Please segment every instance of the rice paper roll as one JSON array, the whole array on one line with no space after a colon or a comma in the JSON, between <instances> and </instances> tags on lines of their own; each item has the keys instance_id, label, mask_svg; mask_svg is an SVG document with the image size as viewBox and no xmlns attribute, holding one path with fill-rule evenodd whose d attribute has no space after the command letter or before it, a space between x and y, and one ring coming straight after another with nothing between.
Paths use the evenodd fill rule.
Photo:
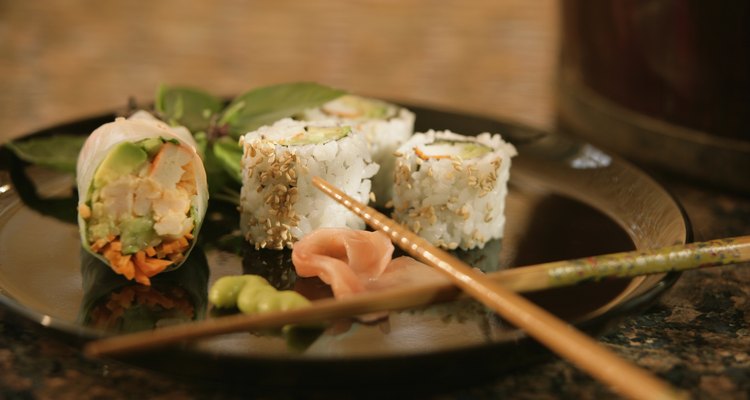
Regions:
<instances>
[{"instance_id":1,"label":"rice paper roll","mask_svg":"<svg viewBox=\"0 0 750 400\"><path fill-rule=\"evenodd\" d=\"M394 219L438 247L451 250L459 248L465 250L484 247L490 240L502 238L505 221L504 210L512 157L517 154L515 146L502 140L499 134L482 133L477 136L465 136L449 131L430 131L423 133L417 133L397 150L394 180Z\"/></svg>"},{"instance_id":2,"label":"rice paper roll","mask_svg":"<svg viewBox=\"0 0 750 400\"><path fill-rule=\"evenodd\" d=\"M374 206L387 207L392 199L393 187L393 173L395 162L393 154L413 133L415 118L414 113L405 108L381 100L352 95L343 95L319 107L306 110L298 118L309 121L334 119L340 123L351 125L364 134L372 160L381 167L372 180L372 191L375 197Z\"/></svg>"},{"instance_id":3,"label":"rice paper roll","mask_svg":"<svg viewBox=\"0 0 750 400\"><path fill-rule=\"evenodd\" d=\"M139 111L129 118L119 118L96 129L85 142L77 160L78 218L80 234L83 248L104 262L116 273L145 285L150 285L150 278L162 272L178 268L185 260L194 245L207 208L208 190L206 174L194 140L188 130L182 127L171 127L144 111Z\"/></svg>"}]
</instances>

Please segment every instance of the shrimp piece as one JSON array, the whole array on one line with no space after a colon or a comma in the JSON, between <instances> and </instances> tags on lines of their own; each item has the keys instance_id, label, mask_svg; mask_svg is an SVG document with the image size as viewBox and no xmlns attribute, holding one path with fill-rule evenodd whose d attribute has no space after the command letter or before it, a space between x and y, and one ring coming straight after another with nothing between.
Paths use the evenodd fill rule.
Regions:
<instances>
[{"instance_id":1,"label":"shrimp piece","mask_svg":"<svg viewBox=\"0 0 750 400\"><path fill-rule=\"evenodd\" d=\"M155 157L152 163L149 173L150 177L166 189L173 189L181 179L184 173L183 166L191 162L193 156L187 148L167 142L161 148L159 152Z\"/></svg>"}]
</instances>

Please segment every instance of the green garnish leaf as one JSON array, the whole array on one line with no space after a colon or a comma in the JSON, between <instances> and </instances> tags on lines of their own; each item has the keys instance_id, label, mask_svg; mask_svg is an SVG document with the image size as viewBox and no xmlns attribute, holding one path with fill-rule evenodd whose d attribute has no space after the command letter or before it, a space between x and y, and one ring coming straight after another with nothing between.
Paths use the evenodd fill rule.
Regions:
<instances>
[{"instance_id":1,"label":"green garnish leaf","mask_svg":"<svg viewBox=\"0 0 750 400\"><path fill-rule=\"evenodd\" d=\"M205 92L197 89L186 87L169 86L161 84L157 90L156 94L155 109L165 121L172 125L182 125L192 132L208 131L213 117L221 111L223 103L221 99Z\"/></svg>"},{"instance_id":2,"label":"green garnish leaf","mask_svg":"<svg viewBox=\"0 0 750 400\"><path fill-rule=\"evenodd\" d=\"M75 135L54 135L45 137L38 137L10 142L5 145L8 149L12 150L15 155L21 159L32 164L48 167L57 170L65 172L75 173L78 154L86 138L85 136Z\"/></svg>"},{"instance_id":3,"label":"green garnish leaf","mask_svg":"<svg viewBox=\"0 0 750 400\"><path fill-rule=\"evenodd\" d=\"M286 117L290 117L307 109L317 107L344 94L344 91L309 82L301 82L274 85L251 90L237 97L225 108L222 99L199 89L187 87L160 85L156 92L155 105L156 116L169 124L184 126L194 135L206 170L210 195L214 199L237 203L241 178L241 165L242 149L237 142L240 135ZM71 173L75 173L79 153L87 136L58 134L50 136L28 138L6 143L0 150L16 158L16 166L12 175L15 182L29 181L22 166L23 162ZM75 214L75 203L70 203L71 199L41 199L32 185L28 185L29 190L19 190L24 201L41 209L48 207L55 216L62 208ZM63 220L70 220L70 215L64 212ZM151 147L145 146L147 152Z\"/></svg>"},{"instance_id":4,"label":"green garnish leaf","mask_svg":"<svg viewBox=\"0 0 750 400\"><path fill-rule=\"evenodd\" d=\"M241 170L241 160L243 153L243 149L238 143L238 141L229 137L222 137L215 142L213 148L214 154L218 162L225 171L235 180L239 183L242 183Z\"/></svg>"},{"instance_id":5,"label":"green garnish leaf","mask_svg":"<svg viewBox=\"0 0 750 400\"><path fill-rule=\"evenodd\" d=\"M233 184L233 178L225 170L223 166L214 153L214 146L209 144L207 136L202 132L194 136L198 146L198 150L202 157L209 187L209 194L212 199L216 193L217 194Z\"/></svg>"},{"instance_id":6,"label":"green garnish leaf","mask_svg":"<svg viewBox=\"0 0 750 400\"><path fill-rule=\"evenodd\" d=\"M307 109L319 106L344 94L344 91L309 82L281 84L254 89L239 96L224 110L219 121L219 126L227 126L229 133L232 137L237 138L243 134L286 117L294 115Z\"/></svg>"}]
</instances>

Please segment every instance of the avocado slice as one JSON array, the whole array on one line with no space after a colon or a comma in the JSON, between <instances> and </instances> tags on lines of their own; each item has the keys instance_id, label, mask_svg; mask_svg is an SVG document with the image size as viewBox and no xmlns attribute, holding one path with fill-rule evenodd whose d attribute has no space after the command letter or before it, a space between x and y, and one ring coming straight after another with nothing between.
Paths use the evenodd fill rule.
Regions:
<instances>
[{"instance_id":1,"label":"avocado slice","mask_svg":"<svg viewBox=\"0 0 750 400\"><path fill-rule=\"evenodd\" d=\"M99 166L95 174L93 185L95 187L100 187L124 175L130 174L138 169L148 158L147 152L140 146L136 144L128 142L123 142L115 147L106 157Z\"/></svg>"},{"instance_id":2,"label":"avocado slice","mask_svg":"<svg viewBox=\"0 0 750 400\"><path fill-rule=\"evenodd\" d=\"M161 138L147 138L137 143L145 150L149 157L154 157L160 149L164 142Z\"/></svg>"},{"instance_id":3,"label":"avocado slice","mask_svg":"<svg viewBox=\"0 0 750 400\"><path fill-rule=\"evenodd\" d=\"M365 98L353 95L344 95L324 105L322 109L324 113L342 118L346 118L383 119L387 119L396 115L396 107L385 102L375 99Z\"/></svg>"},{"instance_id":4,"label":"avocado slice","mask_svg":"<svg viewBox=\"0 0 750 400\"><path fill-rule=\"evenodd\" d=\"M351 126L315 127L305 127L305 131L283 140L279 141L278 144L290 146L298 146L310 144L322 144L333 140L337 140L351 134Z\"/></svg>"},{"instance_id":5,"label":"avocado slice","mask_svg":"<svg viewBox=\"0 0 750 400\"><path fill-rule=\"evenodd\" d=\"M480 143L466 141L444 140L436 140L435 142L427 144L417 150L418 156L423 159L436 158L447 158L456 156L462 159L469 159L478 158L492 152L492 148Z\"/></svg>"},{"instance_id":6,"label":"avocado slice","mask_svg":"<svg viewBox=\"0 0 750 400\"><path fill-rule=\"evenodd\" d=\"M123 220L120 225L120 237L122 245L122 254L133 254L147 247L158 237L153 228L154 221L151 218L141 217Z\"/></svg>"}]
</instances>

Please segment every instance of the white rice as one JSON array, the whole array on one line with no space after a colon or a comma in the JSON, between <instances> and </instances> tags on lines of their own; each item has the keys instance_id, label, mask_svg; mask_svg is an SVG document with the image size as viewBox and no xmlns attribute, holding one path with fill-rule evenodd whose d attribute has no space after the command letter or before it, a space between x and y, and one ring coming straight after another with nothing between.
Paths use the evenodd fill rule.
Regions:
<instances>
[{"instance_id":1,"label":"white rice","mask_svg":"<svg viewBox=\"0 0 750 400\"><path fill-rule=\"evenodd\" d=\"M363 221L314 187L311 180L313 176L321 177L363 203L367 204L371 187L371 177L378 171L378 165L371 161L364 135L354 127L348 135L339 139L317 144L283 145L278 143L307 127L342 126L339 122L328 120L305 122L287 118L249 133L239 140L243 148L242 167L242 177L243 183L240 200L240 226L245 238L257 248L281 249L285 247L289 248L306 234L320 227L348 227L356 229L364 229Z\"/></svg>"},{"instance_id":2,"label":"white rice","mask_svg":"<svg viewBox=\"0 0 750 400\"><path fill-rule=\"evenodd\" d=\"M336 120L354 127L359 131L363 132L367 141L372 160L380 165L380 170L372 179L372 190L375 196L375 205L383 207L392 199L393 187L393 172L395 163L394 152L402 144L413 134L415 115L407 109L375 99L364 99L365 101L377 103L384 107L387 107L389 116L383 119L362 116L358 117L335 117ZM337 99L321 107L307 110L299 118L310 121L333 118L331 114L324 111L326 107L334 103Z\"/></svg>"},{"instance_id":3,"label":"white rice","mask_svg":"<svg viewBox=\"0 0 750 400\"><path fill-rule=\"evenodd\" d=\"M395 219L435 245L447 249L463 249L482 248L490 239L502 238L505 221L504 208L512 156L516 156L516 150L511 144L504 142L498 134L483 133L475 137L464 136L447 131L430 131L423 133L417 133L397 150L396 155L393 204ZM462 159L456 155L445 158L420 158L414 149L437 141L458 141L473 142L490 147L492 151L476 158Z\"/></svg>"}]
</instances>

